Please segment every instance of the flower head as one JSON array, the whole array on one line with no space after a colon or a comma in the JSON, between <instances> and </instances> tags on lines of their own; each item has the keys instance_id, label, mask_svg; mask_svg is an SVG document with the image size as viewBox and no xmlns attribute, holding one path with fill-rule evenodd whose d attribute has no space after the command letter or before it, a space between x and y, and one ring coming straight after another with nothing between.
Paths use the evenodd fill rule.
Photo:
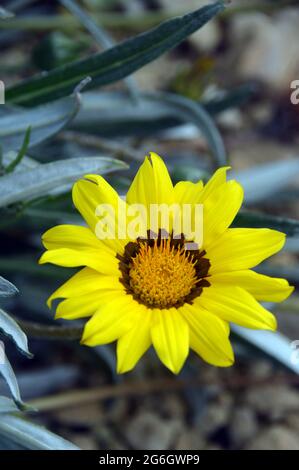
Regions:
<instances>
[{"instance_id":1,"label":"flower head","mask_svg":"<svg viewBox=\"0 0 299 470\"><path fill-rule=\"evenodd\" d=\"M173 373L179 373L191 348L207 362L216 366L230 366L235 360L229 339L230 321L246 328L276 330L276 321L273 315L260 305L259 301L279 302L287 298L293 290L286 280L265 276L250 269L282 248L285 241L285 234L268 229L229 228L243 202L243 188L235 181L226 181L226 168L218 169L206 185L182 181L173 186L165 164L158 155L152 153L145 160L134 179L124 201L101 176L88 175L73 186L73 202L88 226L62 225L52 228L43 235L43 243L47 250L40 259L40 263L51 263L67 267L84 267L50 296L48 301L49 307L54 299L63 299L56 309L56 318L73 319L88 317L81 342L89 347L117 341L118 372L126 372L132 369L152 344L161 360ZM156 218L148 217L157 206L165 210L155 212ZM136 208L143 208L140 213L136 217ZM173 207L180 210L167 211ZM190 211L184 212L186 206Z\"/></svg>"}]
</instances>

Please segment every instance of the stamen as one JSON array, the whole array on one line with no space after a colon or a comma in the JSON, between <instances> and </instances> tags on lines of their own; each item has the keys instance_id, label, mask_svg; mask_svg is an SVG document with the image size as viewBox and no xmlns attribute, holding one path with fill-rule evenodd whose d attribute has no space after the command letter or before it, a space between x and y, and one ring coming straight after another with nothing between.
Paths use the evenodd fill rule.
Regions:
<instances>
[{"instance_id":1,"label":"stamen","mask_svg":"<svg viewBox=\"0 0 299 470\"><path fill-rule=\"evenodd\" d=\"M148 239L141 239L127 244L124 255L118 257L120 261L119 266L122 273L121 281L125 286L127 291L138 301L151 308L158 308L163 309L182 306L185 302L192 303L193 299L201 294L203 288L210 285L206 279L210 264L208 260L204 258L205 252L197 250L186 250L185 238L182 233L181 239L175 239L171 236L162 239L160 231L158 237L154 239L148 235Z\"/></svg>"},{"instance_id":2,"label":"stamen","mask_svg":"<svg viewBox=\"0 0 299 470\"><path fill-rule=\"evenodd\" d=\"M130 285L135 294L146 304L153 307L165 308L179 302L190 293L191 289L196 285L197 279L193 261L183 248L181 248L175 251L169 240L164 239L159 246L156 239L153 247L145 244L141 247L137 256L132 259L131 266L129 271L130 281Z\"/></svg>"}]
</instances>

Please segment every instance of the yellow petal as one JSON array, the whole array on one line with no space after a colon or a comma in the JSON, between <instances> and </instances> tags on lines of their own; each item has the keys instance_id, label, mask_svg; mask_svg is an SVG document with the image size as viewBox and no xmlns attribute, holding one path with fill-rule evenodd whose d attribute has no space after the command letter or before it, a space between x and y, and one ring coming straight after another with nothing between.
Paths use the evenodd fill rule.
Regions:
<instances>
[{"instance_id":1,"label":"yellow petal","mask_svg":"<svg viewBox=\"0 0 299 470\"><path fill-rule=\"evenodd\" d=\"M119 276L120 272L118 266L119 262L114 253L106 250L88 250L82 251L65 248L46 251L41 257L39 261L40 264L51 263L59 266L68 267L72 267L87 266L103 274Z\"/></svg>"},{"instance_id":2,"label":"yellow petal","mask_svg":"<svg viewBox=\"0 0 299 470\"><path fill-rule=\"evenodd\" d=\"M118 224L120 223L122 231L126 218L123 222L123 215L126 211L126 203L120 198L115 190L99 175L86 175L84 179L78 181L73 188L73 200L74 204L85 220L94 234L108 247L120 253L121 253L128 240L126 238L122 239L118 238ZM99 229L106 225L106 239L99 235ZM102 206L103 209L110 207L108 211L104 210L100 215L99 210Z\"/></svg>"},{"instance_id":3,"label":"yellow petal","mask_svg":"<svg viewBox=\"0 0 299 470\"><path fill-rule=\"evenodd\" d=\"M217 170L206 184L203 189L197 202L199 203L203 203L217 188L226 182L226 172L231 168L228 166L226 167L222 167Z\"/></svg>"},{"instance_id":4,"label":"yellow petal","mask_svg":"<svg viewBox=\"0 0 299 470\"><path fill-rule=\"evenodd\" d=\"M120 289L113 290L110 283L110 287L107 285L106 289L99 290L95 291L79 296L71 297L64 300L59 303L56 310L55 319L62 318L66 320L72 320L87 317L93 315L105 302L110 300L112 295L122 295L123 291Z\"/></svg>"},{"instance_id":5,"label":"yellow petal","mask_svg":"<svg viewBox=\"0 0 299 470\"><path fill-rule=\"evenodd\" d=\"M121 285L116 277L105 276L101 275L96 271L89 268L84 268L74 275L54 292L49 298L47 303L50 308L53 300L59 298L66 298L79 296L96 291L100 289L106 290L109 289L118 289Z\"/></svg>"},{"instance_id":6,"label":"yellow petal","mask_svg":"<svg viewBox=\"0 0 299 470\"><path fill-rule=\"evenodd\" d=\"M203 188L203 182L201 181L194 183L187 181L179 181L174 187L174 198L176 203L181 204L194 204L198 203L199 196Z\"/></svg>"},{"instance_id":7,"label":"yellow petal","mask_svg":"<svg viewBox=\"0 0 299 470\"><path fill-rule=\"evenodd\" d=\"M177 309L173 308L163 310L155 309L152 311L153 316L151 330L151 334L152 342L159 358L173 373L179 373L187 357L189 349L189 329L186 322Z\"/></svg>"},{"instance_id":8,"label":"yellow petal","mask_svg":"<svg viewBox=\"0 0 299 470\"><path fill-rule=\"evenodd\" d=\"M141 309L137 313L133 327L126 333L118 339L117 346L117 373L124 373L133 369L138 361L151 345L151 337L150 333L151 317L152 312L148 309Z\"/></svg>"},{"instance_id":9,"label":"yellow petal","mask_svg":"<svg viewBox=\"0 0 299 470\"><path fill-rule=\"evenodd\" d=\"M78 249L82 250L87 249L100 249L103 245L100 241L95 235L88 227L72 225L60 225L50 229L42 235L42 241L44 245L48 250L55 249L63 248Z\"/></svg>"},{"instance_id":10,"label":"yellow petal","mask_svg":"<svg viewBox=\"0 0 299 470\"><path fill-rule=\"evenodd\" d=\"M236 181L230 181L221 185L206 197L203 206L204 211L203 212L203 246L206 247L221 235L230 225L233 221L243 202L243 189Z\"/></svg>"},{"instance_id":11,"label":"yellow petal","mask_svg":"<svg viewBox=\"0 0 299 470\"><path fill-rule=\"evenodd\" d=\"M207 256L211 263L210 274L229 271L249 269L255 266L265 259L277 252L282 248L285 242L285 234L274 230L268 229L230 228L212 244L208 247Z\"/></svg>"},{"instance_id":12,"label":"yellow petal","mask_svg":"<svg viewBox=\"0 0 299 470\"><path fill-rule=\"evenodd\" d=\"M202 182L197 183L185 182L178 182L174 189L176 203L185 204L191 204L191 214L190 234L185 225L182 230L188 238L192 238L192 233L198 233L200 229L198 224L198 219L195 219L195 213L201 217L201 212L198 212L195 205L203 204L203 219L199 221L202 225L203 239L201 243L205 248L225 231L233 221L243 201L243 188L235 181L226 182L226 175L227 167L218 170L204 188L202 188ZM181 229L174 232L181 233ZM181 219L184 220L184 214Z\"/></svg>"},{"instance_id":13,"label":"yellow petal","mask_svg":"<svg viewBox=\"0 0 299 470\"><path fill-rule=\"evenodd\" d=\"M112 342L119 338L132 328L134 326L136 309L140 309L140 304L133 300L131 296L125 293L120 296L111 295L111 300L101 307L86 324L84 330L81 343L91 346L95 346Z\"/></svg>"},{"instance_id":14,"label":"yellow petal","mask_svg":"<svg viewBox=\"0 0 299 470\"><path fill-rule=\"evenodd\" d=\"M184 306L179 309L181 313L184 317L188 324L190 329L190 347L207 362L215 366L224 367L231 366L234 361L234 354L229 339L229 328L228 324L215 315L202 308L194 305L185 304Z\"/></svg>"},{"instance_id":15,"label":"yellow petal","mask_svg":"<svg viewBox=\"0 0 299 470\"><path fill-rule=\"evenodd\" d=\"M150 157L145 158L144 162L139 169L131 185L127 194L127 202L130 204L143 204L149 212L149 204L172 204L174 201L174 197L173 186L166 166L161 158L156 154L150 151Z\"/></svg>"},{"instance_id":16,"label":"yellow petal","mask_svg":"<svg viewBox=\"0 0 299 470\"><path fill-rule=\"evenodd\" d=\"M220 284L221 285L235 285L243 288L253 295L258 300L272 302L280 302L286 299L294 291L294 287L289 285L287 280L279 278L274 278L260 274L250 270L245 270L241 271L234 271L223 273L219 273L211 276L210 281L212 285Z\"/></svg>"},{"instance_id":17,"label":"yellow petal","mask_svg":"<svg viewBox=\"0 0 299 470\"><path fill-rule=\"evenodd\" d=\"M253 296L243 289L239 287L214 285L205 288L199 297L195 300L195 304L199 305L228 322L232 322L244 327L255 329L275 330L277 325L275 317L255 300Z\"/></svg>"}]
</instances>

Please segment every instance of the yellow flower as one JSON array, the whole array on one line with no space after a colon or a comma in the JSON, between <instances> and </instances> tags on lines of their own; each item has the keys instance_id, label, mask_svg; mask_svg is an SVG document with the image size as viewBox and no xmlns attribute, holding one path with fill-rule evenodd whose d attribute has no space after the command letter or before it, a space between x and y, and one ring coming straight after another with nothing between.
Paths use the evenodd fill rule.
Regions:
<instances>
[{"instance_id":1,"label":"yellow flower","mask_svg":"<svg viewBox=\"0 0 299 470\"><path fill-rule=\"evenodd\" d=\"M81 343L93 346L117 341L117 368L119 373L130 371L152 344L161 360L173 373L179 373L191 348L205 361L216 366L230 366L234 361L233 351L229 340L230 322L249 328L276 330L276 319L258 301L278 302L287 298L293 290L286 280L265 276L250 269L281 249L285 241L285 234L268 229L229 228L242 203L244 191L236 181L226 181L226 168L218 169L206 185L182 181L173 186L165 164L158 155L152 153L145 160L135 177L124 201L101 176L89 175L75 184L73 190L73 202L89 226L60 225L49 230L43 235L43 243L47 250L40 259L40 263L51 263L66 267L85 267L52 294L48 301L49 307L54 299L63 298L56 309L56 317L70 320L85 317L90 317L85 326ZM203 204L203 244L191 246L194 241L185 234L176 235L171 227L167 234L162 224L157 233L146 231L145 237L135 239L125 236L99 239L96 233L100 218L96 209L101 203L113 207L116 221L120 221L126 211L135 204L141 204L149 211L152 204L165 204L169 206L174 203L191 205L193 211L198 204Z\"/></svg>"}]
</instances>

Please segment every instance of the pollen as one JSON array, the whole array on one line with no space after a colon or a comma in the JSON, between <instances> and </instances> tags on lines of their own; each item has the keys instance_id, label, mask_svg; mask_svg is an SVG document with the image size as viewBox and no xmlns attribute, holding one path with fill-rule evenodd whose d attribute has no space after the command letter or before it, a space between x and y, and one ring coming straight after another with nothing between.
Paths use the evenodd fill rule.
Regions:
<instances>
[{"instance_id":1,"label":"pollen","mask_svg":"<svg viewBox=\"0 0 299 470\"><path fill-rule=\"evenodd\" d=\"M169 308L183 302L185 298L191 291L195 287L198 280L195 265L196 261L192 260L192 254L186 251L184 247L176 248L172 245L169 239L163 239L159 244L156 240L152 246L145 244L142 245L136 257L132 258L129 271L129 278L130 286L134 294L144 303L150 307L155 308Z\"/></svg>"}]
</instances>

